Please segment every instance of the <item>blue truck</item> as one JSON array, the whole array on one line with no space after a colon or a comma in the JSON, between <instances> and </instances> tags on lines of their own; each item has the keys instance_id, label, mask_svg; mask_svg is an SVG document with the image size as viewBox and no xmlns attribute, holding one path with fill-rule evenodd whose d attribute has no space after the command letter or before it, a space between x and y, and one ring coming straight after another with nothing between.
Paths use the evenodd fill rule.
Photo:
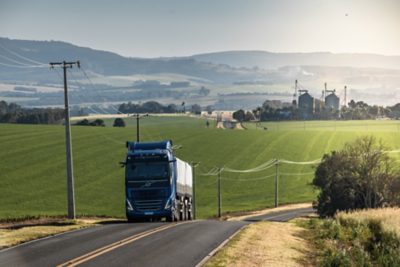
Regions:
<instances>
[{"instance_id":1,"label":"blue truck","mask_svg":"<svg viewBox=\"0 0 400 267\"><path fill-rule=\"evenodd\" d=\"M174 155L171 140L157 142L127 142L127 146L128 150L125 162L121 162L125 168L126 216L129 222L142 221L158 221L164 218L168 221L191 220L193 216L192 211L193 187L192 189L193 179L192 168L190 164L181 160Z\"/></svg>"}]
</instances>

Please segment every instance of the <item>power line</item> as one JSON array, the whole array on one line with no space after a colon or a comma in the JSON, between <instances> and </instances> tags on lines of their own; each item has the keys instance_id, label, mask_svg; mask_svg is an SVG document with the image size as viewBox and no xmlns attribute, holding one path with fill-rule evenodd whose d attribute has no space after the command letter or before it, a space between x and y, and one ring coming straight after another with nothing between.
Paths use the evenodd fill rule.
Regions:
<instances>
[{"instance_id":1,"label":"power line","mask_svg":"<svg viewBox=\"0 0 400 267\"><path fill-rule=\"evenodd\" d=\"M88 108L94 112L95 114L102 115L106 114L109 115L115 115L111 113L110 113L102 108L101 106L96 105L96 109L97 108L103 112L104 113L100 113L96 111L96 110L89 106L86 108ZM120 144L124 144L126 143L118 139L108 136L104 134L101 134L99 135L106 139L113 142L114 143ZM97 91L94 87L95 87L91 80L89 78L84 70L82 70L84 74L89 81L93 87L93 90L99 97L103 99L103 102L105 99L101 95L97 93ZM74 83L81 88L80 85L80 83L78 83L78 80L71 70L69 72L73 78L72 80L76 82ZM143 134L146 136L148 135ZM82 91L81 89L80 92ZM82 90L85 91L87 90Z\"/></svg>"},{"instance_id":2,"label":"power line","mask_svg":"<svg viewBox=\"0 0 400 267\"><path fill-rule=\"evenodd\" d=\"M96 94L102 98L103 98L103 101L105 101L105 98L100 96L100 94L98 93L94 84L83 68L79 69L81 70L85 77L89 82ZM111 104L110 107L116 111L118 113L119 113L126 114L122 112L121 112L118 110Z\"/></svg>"},{"instance_id":3,"label":"power line","mask_svg":"<svg viewBox=\"0 0 400 267\"><path fill-rule=\"evenodd\" d=\"M90 77L87 73L84 68L81 67L80 69L89 83L95 93L104 101L106 101L106 99L98 93L98 90L97 90L95 85ZM110 108L114 110L117 114L122 114L127 115L127 119L136 117L134 116L130 116L130 113L126 113L121 111L118 109L117 110L113 104L110 104L109 107ZM154 137L154 133L156 133L159 138L161 139L165 139L166 138L162 138L159 132L152 132ZM143 132L143 136L147 137L148 135L146 134L145 127L142 132Z\"/></svg>"},{"instance_id":4,"label":"power line","mask_svg":"<svg viewBox=\"0 0 400 267\"><path fill-rule=\"evenodd\" d=\"M285 176L302 176L315 174L315 172L301 173L284 173L280 172L281 177L282 175Z\"/></svg>"},{"instance_id":5,"label":"power line","mask_svg":"<svg viewBox=\"0 0 400 267\"><path fill-rule=\"evenodd\" d=\"M289 161L284 159L280 159L282 160L279 160L279 163L293 164L298 165L311 165L321 163L321 159L317 159L312 161L301 162Z\"/></svg>"},{"instance_id":6,"label":"power line","mask_svg":"<svg viewBox=\"0 0 400 267\"><path fill-rule=\"evenodd\" d=\"M216 184L218 181L218 179L214 179L216 180L211 183L204 185L205 186L210 186Z\"/></svg>"},{"instance_id":7,"label":"power line","mask_svg":"<svg viewBox=\"0 0 400 267\"><path fill-rule=\"evenodd\" d=\"M75 84L80 90L81 88L81 86L76 77L73 73L73 72L68 70L68 71L73 78L74 79L70 79L75 82ZM103 114L112 114L110 113L105 110L100 106L98 106L96 105L97 108L103 112ZM83 90L78 91L80 92ZM74 90L73 92L75 93ZM103 99L104 101L104 98Z\"/></svg>"},{"instance_id":8,"label":"power line","mask_svg":"<svg viewBox=\"0 0 400 267\"><path fill-rule=\"evenodd\" d=\"M105 98L100 95L97 90L95 85L92 80L87 73L84 68L79 69L81 70L85 77L89 82L89 83L93 89L93 90L99 97L103 99L103 101L106 101ZM135 118L135 116L130 116L129 113L127 113L123 112L118 109L115 108L113 104L110 104L109 107L119 114L122 114L127 115L127 118ZM161 139L165 139L166 138L162 138L159 132L156 132L159 138ZM147 133L146 135L144 130L143 132L144 132L143 136L147 137ZM138 120L137 118L137 122L138 124ZM138 114L135 115L138 116ZM147 116L149 115L144 115Z\"/></svg>"},{"instance_id":9,"label":"power line","mask_svg":"<svg viewBox=\"0 0 400 267\"><path fill-rule=\"evenodd\" d=\"M266 180L268 178L275 176L275 174L270 174L272 175L262 176L264 177L250 178L246 179L242 178L236 178L238 179L230 178L221 178L222 180L235 181L251 181Z\"/></svg>"},{"instance_id":10,"label":"power line","mask_svg":"<svg viewBox=\"0 0 400 267\"><path fill-rule=\"evenodd\" d=\"M0 44L0 47L12 54L20 58L35 64L44 65L48 66L47 65L47 64L37 61L21 55L7 48Z\"/></svg>"},{"instance_id":11,"label":"power line","mask_svg":"<svg viewBox=\"0 0 400 267\"><path fill-rule=\"evenodd\" d=\"M0 65L7 66L5 67L20 68L43 68L46 66L33 65L27 66L29 65L24 66L26 65L16 65L4 63L0 62Z\"/></svg>"},{"instance_id":12,"label":"power line","mask_svg":"<svg viewBox=\"0 0 400 267\"><path fill-rule=\"evenodd\" d=\"M245 170L231 169L233 168L225 167L223 170L228 172L239 173L259 172L267 169L272 167L275 163L276 160L274 159L272 159L254 168Z\"/></svg>"},{"instance_id":13,"label":"power line","mask_svg":"<svg viewBox=\"0 0 400 267\"><path fill-rule=\"evenodd\" d=\"M27 64L23 62L21 62L17 60L10 58L4 55L1 55L0 53L0 57L7 60L20 65L25 66L31 67L34 66L44 66L42 65L37 65ZM46 66L48 66L47 64Z\"/></svg>"}]
</instances>

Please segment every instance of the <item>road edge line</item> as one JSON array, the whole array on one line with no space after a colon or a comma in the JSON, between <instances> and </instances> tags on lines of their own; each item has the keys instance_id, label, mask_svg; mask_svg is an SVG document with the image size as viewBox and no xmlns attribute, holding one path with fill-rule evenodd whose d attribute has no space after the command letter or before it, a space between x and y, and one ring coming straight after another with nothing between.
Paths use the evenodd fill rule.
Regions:
<instances>
[{"instance_id":1,"label":"road edge line","mask_svg":"<svg viewBox=\"0 0 400 267\"><path fill-rule=\"evenodd\" d=\"M212 257L221 249L230 241L243 230L244 230L244 228L248 227L248 225L244 225L235 232L221 243L220 245L213 250L207 255L198 263L194 266L196 267L200 267L202 266Z\"/></svg>"}]
</instances>

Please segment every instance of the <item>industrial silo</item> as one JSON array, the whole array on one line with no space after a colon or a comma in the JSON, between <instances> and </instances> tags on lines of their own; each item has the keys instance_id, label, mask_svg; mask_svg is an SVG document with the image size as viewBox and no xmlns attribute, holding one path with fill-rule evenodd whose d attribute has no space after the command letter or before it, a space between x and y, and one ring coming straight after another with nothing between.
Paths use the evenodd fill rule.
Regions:
<instances>
[{"instance_id":1,"label":"industrial silo","mask_svg":"<svg viewBox=\"0 0 400 267\"><path fill-rule=\"evenodd\" d=\"M325 106L328 108L332 109L339 110L339 108L340 100L338 96L337 97L333 91L332 93L326 96L325 99Z\"/></svg>"},{"instance_id":2,"label":"industrial silo","mask_svg":"<svg viewBox=\"0 0 400 267\"><path fill-rule=\"evenodd\" d=\"M312 96L305 90L299 90L301 91L305 92L304 93L300 95L298 101L298 105L300 116L303 119L310 119L313 117L314 107L314 100Z\"/></svg>"}]
</instances>

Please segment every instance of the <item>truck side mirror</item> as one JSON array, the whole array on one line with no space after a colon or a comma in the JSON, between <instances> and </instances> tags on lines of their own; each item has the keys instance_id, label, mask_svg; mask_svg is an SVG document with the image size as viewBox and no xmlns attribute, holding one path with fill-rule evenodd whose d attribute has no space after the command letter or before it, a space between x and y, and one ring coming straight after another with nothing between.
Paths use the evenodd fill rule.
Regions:
<instances>
[{"instance_id":1,"label":"truck side mirror","mask_svg":"<svg viewBox=\"0 0 400 267\"><path fill-rule=\"evenodd\" d=\"M121 165L121 169L122 168L126 166L126 162L119 162L119 164Z\"/></svg>"}]
</instances>

